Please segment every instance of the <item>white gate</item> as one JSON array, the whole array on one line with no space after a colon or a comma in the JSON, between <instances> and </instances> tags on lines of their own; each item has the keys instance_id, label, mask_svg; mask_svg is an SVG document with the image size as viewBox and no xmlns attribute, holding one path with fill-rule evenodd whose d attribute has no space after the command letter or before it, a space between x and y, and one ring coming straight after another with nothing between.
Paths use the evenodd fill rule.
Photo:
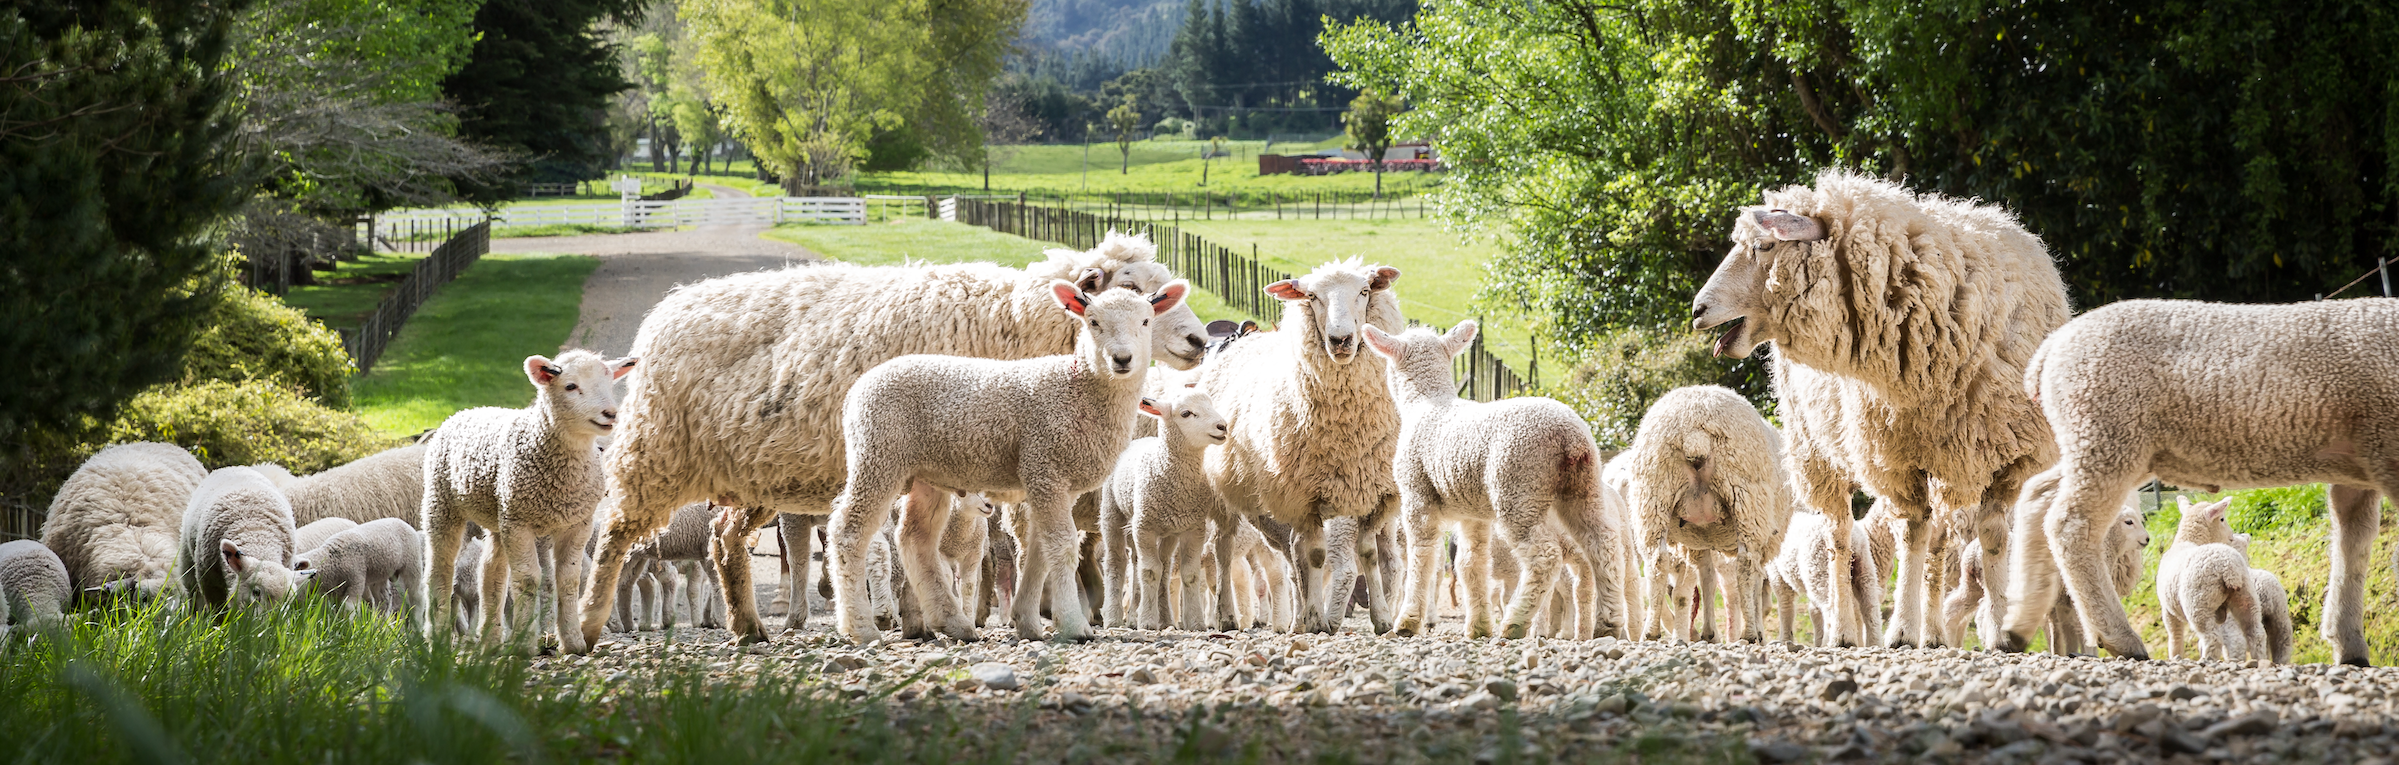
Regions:
<instances>
[{"instance_id":1,"label":"white gate","mask_svg":"<svg viewBox=\"0 0 2399 765\"><path fill-rule=\"evenodd\" d=\"M697 199L556 205L516 205L492 212L490 219L495 229L565 224L573 224L636 229L694 226L768 226L790 222L809 222L863 225L867 220L866 200L856 197L757 197L753 198ZM387 231L439 221L481 221L484 211L472 208L397 211L377 216L376 224Z\"/></svg>"}]
</instances>

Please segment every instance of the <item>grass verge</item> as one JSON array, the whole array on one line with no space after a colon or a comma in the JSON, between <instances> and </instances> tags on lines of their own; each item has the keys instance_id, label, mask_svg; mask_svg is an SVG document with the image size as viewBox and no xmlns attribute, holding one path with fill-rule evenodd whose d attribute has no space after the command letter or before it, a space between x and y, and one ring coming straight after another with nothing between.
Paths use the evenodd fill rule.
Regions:
<instances>
[{"instance_id":1,"label":"grass verge","mask_svg":"<svg viewBox=\"0 0 2399 765\"><path fill-rule=\"evenodd\" d=\"M281 300L328 326L338 328L354 328L387 297L428 253L378 253L360 256L356 261L338 262L334 271L316 273L317 285L295 286Z\"/></svg>"},{"instance_id":2,"label":"grass verge","mask_svg":"<svg viewBox=\"0 0 2399 765\"><path fill-rule=\"evenodd\" d=\"M479 406L522 407L531 393L520 366L527 355L555 353L577 323L584 282L599 263L589 256L488 254L419 309L371 371L353 381L353 395L357 411L378 431L405 436L435 427L457 410Z\"/></svg>"},{"instance_id":3,"label":"grass verge","mask_svg":"<svg viewBox=\"0 0 2399 765\"><path fill-rule=\"evenodd\" d=\"M985 261L1020 268L1041 257L1044 250L1059 246L975 226L925 219L901 219L892 222L862 226L843 226L796 224L781 226L766 233L771 238L796 243L828 258L863 265L898 265L910 262L953 263ZM1226 306L1218 296L1194 289L1189 303L1202 320L1245 318L1246 314Z\"/></svg>"}]
</instances>

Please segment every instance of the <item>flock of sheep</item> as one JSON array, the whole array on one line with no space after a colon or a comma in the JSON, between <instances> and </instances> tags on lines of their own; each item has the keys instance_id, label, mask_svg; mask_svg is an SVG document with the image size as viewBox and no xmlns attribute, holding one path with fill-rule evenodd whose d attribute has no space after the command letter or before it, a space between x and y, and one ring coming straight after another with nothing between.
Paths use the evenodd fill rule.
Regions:
<instances>
[{"instance_id":1,"label":"flock of sheep","mask_svg":"<svg viewBox=\"0 0 2399 765\"><path fill-rule=\"evenodd\" d=\"M2382 492L2399 492L2399 373L2386 339L2399 331L2399 301L2377 298L2273 307L2130 300L2074 318L2047 250L2005 211L1835 170L1741 212L1729 255L1694 300L1694 328L1723 328L1716 351L1739 358L1770 342L1780 431L1729 389L1685 387L1657 400L1628 449L1608 460L1574 411L1550 399L1461 400L1450 371L1477 328L1409 329L1393 290L1399 270L1345 260L1266 288L1285 308L1276 332L1204 329L1146 239L1113 233L1091 252L1056 251L1023 270L992 265L808 266L743 274L676 288L643 321L630 358L576 351L525 360L532 405L462 411L418 443L301 479L268 465L207 470L180 448L155 443L112 446L81 466L53 503L42 541L0 545L0 579L14 624L53 620L80 599L159 595L206 607L274 603L310 589L531 653L549 628L565 652L587 652L605 630L656 622L662 590L685 593L698 623L727 623L742 643L768 640L749 577L753 535L776 521L795 562L778 595L798 628L815 585L807 559L821 524L838 631L864 645L894 626L906 637L972 639L997 607L1024 638L1084 639L1097 623L1147 628L1337 630L1360 590L1375 632L1411 636L1435 629L1440 571L1453 570L1468 635L1762 640L1773 603L1788 641L1802 594L1819 643L1961 645L2020 651L2039 633L2060 651L2083 651L2085 634L2116 656L2148 657L2120 599L2136 587L2148 534L2126 496L2149 478L2202 488L2332 483L2332 574L2322 628L2341 662L2363 665L2362 584ZM2289 662L2290 616L2279 580L2250 565L2221 502L2187 508L2158 578L2173 656L2190 631L2203 657ZM1859 489L1877 498L1861 521L1850 510ZM648 605L627 609L638 579Z\"/></svg>"}]
</instances>

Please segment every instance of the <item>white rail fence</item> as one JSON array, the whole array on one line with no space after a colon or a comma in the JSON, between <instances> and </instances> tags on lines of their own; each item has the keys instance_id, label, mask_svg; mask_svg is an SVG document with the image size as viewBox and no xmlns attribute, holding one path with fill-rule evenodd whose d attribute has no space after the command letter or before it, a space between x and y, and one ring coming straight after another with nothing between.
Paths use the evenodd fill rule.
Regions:
<instances>
[{"instance_id":1,"label":"white rail fence","mask_svg":"<svg viewBox=\"0 0 2399 765\"><path fill-rule=\"evenodd\" d=\"M582 204L574 205L521 205L492 212L491 223L496 228L573 224L637 229L716 225L771 225L789 222L813 222L855 225L867 223L868 197L766 197ZM377 216L375 234L388 241L411 237L411 231L432 231L441 221L483 220L484 212L476 207L401 211Z\"/></svg>"}]
</instances>

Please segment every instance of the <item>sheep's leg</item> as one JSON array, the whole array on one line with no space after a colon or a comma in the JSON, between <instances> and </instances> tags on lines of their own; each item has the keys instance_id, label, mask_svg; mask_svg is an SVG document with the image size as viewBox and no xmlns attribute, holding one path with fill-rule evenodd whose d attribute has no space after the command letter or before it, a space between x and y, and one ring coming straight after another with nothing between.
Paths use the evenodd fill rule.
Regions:
<instances>
[{"instance_id":1,"label":"sheep's leg","mask_svg":"<svg viewBox=\"0 0 2399 765\"><path fill-rule=\"evenodd\" d=\"M623 494L621 484L603 500L596 518L606 520L594 557L594 565L586 590L586 598L582 604L581 645L587 648L597 643L610 616L623 566L634 545L666 526L679 503L640 500ZM487 583L486 592L494 591ZM492 613L487 605L485 613Z\"/></svg>"},{"instance_id":2,"label":"sheep's leg","mask_svg":"<svg viewBox=\"0 0 2399 765\"><path fill-rule=\"evenodd\" d=\"M1923 625L1925 618L1933 525L1923 508L1900 503L1905 514L1902 535L1899 544L1897 565L1899 569L1896 611L1884 634L1884 644L1893 647L1912 647L1924 643ZM1847 573L1849 558L1844 554L1834 556L1834 570Z\"/></svg>"},{"instance_id":3,"label":"sheep's leg","mask_svg":"<svg viewBox=\"0 0 2399 765\"><path fill-rule=\"evenodd\" d=\"M1318 516L1303 519L1293 526L1293 539L1295 573L1293 580L1297 590L1298 608L1296 632L1332 632L1336 625L1328 624L1327 615L1330 585L1327 570L1330 555L1326 541L1326 528L1322 518ZM1346 597L1346 589L1341 596Z\"/></svg>"},{"instance_id":4,"label":"sheep's leg","mask_svg":"<svg viewBox=\"0 0 2399 765\"><path fill-rule=\"evenodd\" d=\"M2114 523L2123 497L2131 488L2132 479L2096 481L2085 471L2064 473L2043 525L2051 555L2058 564L2068 593L2080 614L2085 633L2095 638L2101 647L2120 657L2146 659L2147 653L2118 596L2108 564L2110 556L2105 543L2106 532ZM2055 601L2053 596L2028 602L2010 599L2008 634L2002 637L2003 649L2022 650L2020 639L2029 639ZM2027 556L2017 555L2012 559L2022 564Z\"/></svg>"},{"instance_id":5,"label":"sheep's leg","mask_svg":"<svg viewBox=\"0 0 2399 765\"><path fill-rule=\"evenodd\" d=\"M1752 643L1764 643L1764 613L1765 601L1763 569L1755 554L1745 550L1735 554L1735 575L1739 580L1735 586L1739 590L1741 625L1738 633L1741 640Z\"/></svg>"},{"instance_id":6,"label":"sheep's leg","mask_svg":"<svg viewBox=\"0 0 2399 765\"><path fill-rule=\"evenodd\" d=\"M1317 632L1337 633L1351 608L1354 594L1362 572L1359 566L1358 545L1364 531L1361 518L1352 516L1325 518L1322 544L1326 552L1324 601Z\"/></svg>"},{"instance_id":7,"label":"sheep's leg","mask_svg":"<svg viewBox=\"0 0 2399 765\"><path fill-rule=\"evenodd\" d=\"M778 513L777 533L781 536L785 563L789 570L783 578L784 594L780 596L789 601L785 612L784 625L787 630L802 630L810 612L809 593L816 590L815 567L812 563L816 538L815 528L823 522L824 516ZM730 588L726 587L725 597L731 598Z\"/></svg>"},{"instance_id":8,"label":"sheep's leg","mask_svg":"<svg viewBox=\"0 0 2399 765\"><path fill-rule=\"evenodd\" d=\"M482 577L482 595L480 602L482 609L480 642L486 646L497 645L501 640L509 623L507 612L511 600L505 591L510 579L511 551L503 546L496 530L487 530L487 546ZM525 555L532 555L529 542Z\"/></svg>"},{"instance_id":9,"label":"sheep's leg","mask_svg":"<svg viewBox=\"0 0 2399 765\"><path fill-rule=\"evenodd\" d=\"M1796 643L1795 623L1796 593L1791 588L1776 586L1775 591L1778 600L1777 609L1780 632L1780 641L1786 643Z\"/></svg>"},{"instance_id":10,"label":"sheep's leg","mask_svg":"<svg viewBox=\"0 0 2399 765\"><path fill-rule=\"evenodd\" d=\"M1975 538L1980 544L1983 602L1976 621L1977 637L1986 649L2002 640L1998 627L2006 612L2010 573L2009 538L2013 524L2014 506L2026 481L2022 476L2032 469L2030 460L2020 460L2002 473L1984 493L1974 523ZM1954 645L1963 645L1965 638L1960 624L1945 637Z\"/></svg>"},{"instance_id":11,"label":"sheep's leg","mask_svg":"<svg viewBox=\"0 0 2399 765\"><path fill-rule=\"evenodd\" d=\"M579 614L573 605L582 601L581 586L584 582L584 550L593 526L592 520L585 520L560 531L553 546L553 575L550 582L554 592L556 605L554 624L559 636L559 651L564 654L582 654L589 651L577 626Z\"/></svg>"},{"instance_id":12,"label":"sheep's leg","mask_svg":"<svg viewBox=\"0 0 2399 765\"><path fill-rule=\"evenodd\" d=\"M2085 650L2084 640L2079 629L2079 619L2073 612L2074 606L2070 599L2061 599L2053 609L2050 619L2050 647L2053 652L2062 655L2082 654Z\"/></svg>"},{"instance_id":13,"label":"sheep's leg","mask_svg":"<svg viewBox=\"0 0 2399 765\"><path fill-rule=\"evenodd\" d=\"M914 481L906 498L898 532L898 553L903 573L914 593L919 612L926 626L952 638L964 641L978 640L979 635L959 608L953 595L954 588L940 559L939 550L954 507L946 493L923 481Z\"/></svg>"},{"instance_id":14,"label":"sheep's leg","mask_svg":"<svg viewBox=\"0 0 2399 765\"><path fill-rule=\"evenodd\" d=\"M1153 522L1149 527L1136 527L1132 542L1138 586L1138 591L1133 600L1136 612L1134 625L1143 630L1164 630L1167 625L1167 589L1174 536Z\"/></svg>"},{"instance_id":15,"label":"sheep's leg","mask_svg":"<svg viewBox=\"0 0 2399 765\"><path fill-rule=\"evenodd\" d=\"M1104 485L1099 492L1100 514L1099 530L1100 542L1100 564L1103 582L1101 595L1100 616L1103 626L1126 627L1125 610L1128 581L1130 543L1128 526L1132 514L1110 485Z\"/></svg>"},{"instance_id":16,"label":"sheep's leg","mask_svg":"<svg viewBox=\"0 0 2399 765\"><path fill-rule=\"evenodd\" d=\"M1699 615L1694 640L1701 642L1716 642L1718 638L1717 605L1720 591L1716 561L1716 551L1695 548L1690 550L1691 562L1697 587L1697 600L1694 609Z\"/></svg>"},{"instance_id":17,"label":"sheep's leg","mask_svg":"<svg viewBox=\"0 0 2399 765\"><path fill-rule=\"evenodd\" d=\"M1060 641L1082 641L1091 638L1091 629L1083 599L1078 562L1081 549L1081 533L1075 526L1072 515L1073 495L1056 489L1028 487L1028 500L1024 507L1030 539L1038 540L1037 546L1028 546L1026 558L1029 562L1038 556L1041 578L1026 577L1020 581L1035 587L1030 592L1019 587L1022 601L1036 605L1045 584L1056 639ZM1039 635L1038 623L1024 619L1029 609L1018 608L1019 632L1036 639Z\"/></svg>"},{"instance_id":18,"label":"sheep's leg","mask_svg":"<svg viewBox=\"0 0 2399 765\"><path fill-rule=\"evenodd\" d=\"M1398 546L1390 543L1389 528L1397 513L1398 495L1386 495L1375 513L1363 519L1358 541L1358 552L1368 596L1368 614L1373 634L1388 634L1392 629L1395 616L1389 590L1396 586L1392 582Z\"/></svg>"},{"instance_id":19,"label":"sheep's leg","mask_svg":"<svg viewBox=\"0 0 2399 765\"><path fill-rule=\"evenodd\" d=\"M1853 520L1849 511L1853 485L1846 471L1827 460L1807 453L1794 454L1798 469L1791 471L1790 477L1797 496L1803 499L1806 506L1824 516L1831 527L1831 561L1848 560L1851 553ZM1855 595L1856 585L1848 566L1835 566L1831 568L1830 586L1821 605L1828 613L1829 628L1835 631L1828 645L1847 647L1858 645L1871 637L1860 629L1865 621Z\"/></svg>"},{"instance_id":20,"label":"sheep's leg","mask_svg":"<svg viewBox=\"0 0 2399 765\"><path fill-rule=\"evenodd\" d=\"M2364 591L2369 556L2379 527L2380 491L2374 488L2335 484L2328 488L2328 501L2332 510L2333 524L2329 577L2321 632L2326 641L2334 646L2336 662L2358 666L2368 666L2370 662L2362 628Z\"/></svg>"},{"instance_id":21,"label":"sheep's leg","mask_svg":"<svg viewBox=\"0 0 2399 765\"><path fill-rule=\"evenodd\" d=\"M1520 639L1529 635L1535 611L1547 597L1554 582L1561 555L1559 543L1540 522L1545 513L1520 506L1516 512L1503 514L1498 534L1514 553L1519 569L1513 594L1508 603L1500 632L1506 639Z\"/></svg>"},{"instance_id":22,"label":"sheep's leg","mask_svg":"<svg viewBox=\"0 0 2399 765\"><path fill-rule=\"evenodd\" d=\"M1639 638L1646 640L1657 640L1666 637L1670 631L1674 612L1674 584L1665 568L1668 562L1662 541L1645 546L1649 605Z\"/></svg>"},{"instance_id":23,"label":"sheep's leg","mask_svg":"<svg viewBox=\"0 0 2399 765\"><path fill-rule=\"evenodd\" d=\"M1261 623L1257 588L1259 571L1248 556L1243 556L1224 571L1230 579L1235 611L1232 621L1238 629L1245 630Z\"/></svg>"},{"instance_id":24,"label":"sheep's leg","mask_svg":"<svg viewBox=\"0 0 2399 765\"><path fill-rule=\"evenodd\" d=\"M429 572L441 572L437 575L428 573L427 577L428 607L432 613L451 613L453 609L456 579L455 570L457 556L464 541L466 520L445 514L427 523L425 534L427 549L425 559L431 562ZM437 637L429 627L425 637L432 639Z\"/></svg>"},{"instance_id":25,"label":"sheep's leg","mask_svg":"<svg viewBox=\"0 0 2399 765\"><path fill-rule=\"evenodd\" d=\"M1179 534L1174 566L1181 586L1177 624L1181 630L1206 631L1211 620L1207 601L1215 598L1205 580L1204 568L1215 568L1220 563L1230 558L1225 549L1219 549L1211 560L1204 560L1203 550L1208 541L1208 535L1204 526ZM1230 589L1222 586L1227 579L1219 578L1217 590ZM1232 616L1229 611L1222 615L1228 622Z\"/></svg>"},{"instance_id":26,"label":"sheep's leg","mask_svg":"<svg viewBox=\"0 0 2399 765\"><path fill-rule=\"evenodd\" d=\"M2185 628L2187 621L2183 612L2178 585L2164 581L2162 576L2157 589L2160 600L2160 610L2166 633L2167 646L2163 659L2182 658L2185 641Z\"/></svg>"},{"instance_id":27,"label":"sheep's leg","mask_svg":"<svg viewBox=\"0 0 2399 765\"><path fill-rule=\"evenodd\" d=\"M1471 521L1458 523L1458 542L1457 576L1460 590L1464 595L1465 627L1469 639L1480 639L1494 635L1491 614L1493 537L1486 523Z\"/></svg>"},{"instance_id":28,"label":"sheep's leg","mask_svg":"<svg viewBox=\"0 0 2399 765\"><path fill-rule=\"evenodd\" d=\"M884 476L853 468L847 487L835 498L829 528L828 566L836 592L835 606L837 629L860 646L880 638L880 631L874 623L866 571L870 546L889 520L891 505L905 486L905 477ZM719 570L729 593L737 587L729 571ZM733 616L739 633L744 615L737 608Z\"/></svg>"},{"instance_id":29,"label":"sheep's leg","mask_svg":"<svg viewBox=\"0 0 2399 765\"><path fill-rule=\"evenodd\" d=\"M974 627L980 627L985 620L988 609L988 602L982 595L986 592L985 565L987 544L974 546L956 560L957 584L961 607L972 610L968 622Z\"/></svg>"},{"instance_id":30,"label":"sheep's leg","mask_svg":"<svg viewBox=\"0 0 2399 765\"><path fill-rule=\"evenodd\" d=\"M714 628L722 627L724 614L721 596L716 593L718 582L711 561L702 561L696 568L695 574L689 577L691 581L689 602L693 610L693 619L695 627Z\"/></svg>"},{"instance_id":31,"label":"sheep's leg","mask_svg":"<svg viewBox=\"0 0 2399 765\"><path fill-rule=\"evenodd\" d=\"M1236 554L1236 541L1243 521L1231 515L1218 513L1210 521L1211 546L1215 549L1215 574L1218 585L1215 592L1216 628L1222 630L1243 630L1252 626L1255 613L1255 595L1247 575L1236 578L1236 573L1245 570L1245 554Z\"/></svg>"},{"instance_id":32,"label":"sheep's leg","mask_svg":"<svg viewBox=\"0 0 2399 765\"><path fill-rule=\"evenodd\" d=\"M502 637L509 649L521 655L532 656L538 648L539 638L536 627L541 595L540 566L535 535L524 530L495 531L494 551L505 550L507 554L501 560L505 565L504 576L495 577L488 567L486 577L506 581L509 586L507 595L492 593L491 601L509 601L505 619L493 619L492 607L486 604L487 636L498 636L498 630L492 628L491 623L505 624L506 634ZM494 589L487 584L487 593Z\"/></svg>"},{"instance_id":33,"label":"sheep's leg","mask_svg":"<svg viewBox=\"0 0 2399 765\"><path fill-rule=\"evenodd\" d=\"M759 615L753 583L749 549L757 531L780 518L779 509L773 506L751 507L723 506L709 526L714 539L708 544L708 554L720 585L734 644L745 645L769 642L763 620ZM793 610L805 614L805 594L794 594L802 605Z\"/></svg>"}]
</instances>

